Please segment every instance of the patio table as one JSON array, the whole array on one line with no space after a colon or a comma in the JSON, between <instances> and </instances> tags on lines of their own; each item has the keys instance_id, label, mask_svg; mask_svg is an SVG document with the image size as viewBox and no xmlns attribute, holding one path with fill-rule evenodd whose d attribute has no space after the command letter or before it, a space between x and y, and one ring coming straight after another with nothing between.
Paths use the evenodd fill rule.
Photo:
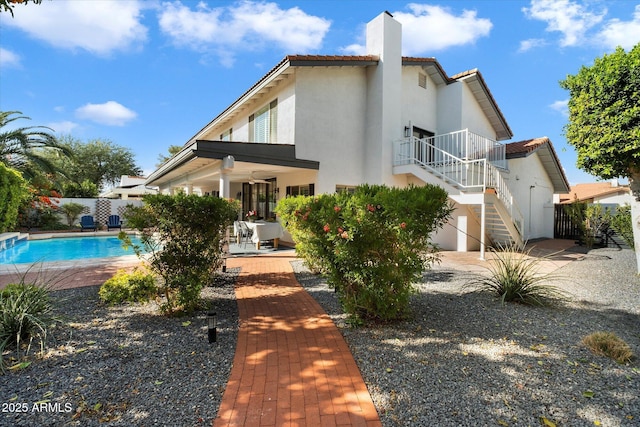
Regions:
<instances>
[{"instance_id":1,"label":"patio table","mask_svg":"<svg viewBox=\"0 0 640 427\"><path fill-rule=\"evenodd\" d=\"M274 248L278 248L279 239L284 235L283 227L277 222L269 222L260 221L256 222L246 222L247 227L253 231L251 239L256 245L256 249L259 250L261 241L273 240L274 244Z\"/></svg>"}]
</instances>

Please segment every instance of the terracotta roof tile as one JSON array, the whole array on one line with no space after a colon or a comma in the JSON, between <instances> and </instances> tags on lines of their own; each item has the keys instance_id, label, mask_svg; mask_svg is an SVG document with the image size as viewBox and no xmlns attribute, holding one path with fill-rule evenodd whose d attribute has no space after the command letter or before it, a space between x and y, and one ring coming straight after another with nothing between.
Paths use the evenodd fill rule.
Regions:
<instances>
[{"instance_id":1,"label":"terracotta roof tile","mask_svg":"<svg viewBox=\"0 0 640 427\"><path fill-rule=\"evenodd\" d=\"M541 146L547 143L551 143L548 137L541 137L537 138L526 140L505 144L505 151L507 156L512 155L523 154L527 154L534 151Z\"/></svg>"},{"instance_id":2,"label":"terracotta roof tile","mask_svg":"<svg viewBox=\"0 0 640 427\"><path fill-rule=\"evenodd\" d=\"M592 201L596 197L600 197L612 194L622 193L626 193L630 192L629 187L624 185L612 186L611 182L607 181L605 182L587 183L577 184L570 187L570 193L559 194L560 203L570 203L576 200L581 201Z\"/></svg>"}]
</instances>

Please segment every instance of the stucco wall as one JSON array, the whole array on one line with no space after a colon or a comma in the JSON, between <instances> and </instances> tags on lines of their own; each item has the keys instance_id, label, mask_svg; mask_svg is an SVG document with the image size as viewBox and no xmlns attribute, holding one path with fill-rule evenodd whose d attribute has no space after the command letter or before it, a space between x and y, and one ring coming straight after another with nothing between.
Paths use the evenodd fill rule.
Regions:
<instances>
[{"instance_id":1,"label":"stucco wall","mask_svg":"<svg viewBox=\"0 0 640 427\"><path fill-rule=\"evenodd\" d=\"M331 67L327 68L302 68L297 71L296 80L296 101L295 134L296 154L298 158L320 161L320 167L317 178L317 193L334 192L336 185L356 185L363 181L366 96L366 72L364 68L344 67Z\"/></svg>"},{"instance_id":2,"label":"stucco wall","mask_svg":"<svg viewBox=\"0 0 640 427\"><path fill-rule=\"evenodd\" d=\"M513 196L525 219L524 234L526 239L547 238L553 238L554 213L553 194L553 186L536 152L526 157L508 160L509 172L503 175Z\"/></svg>"},{"instance_id":3,"label":"stucco wall","mask_svg":"<svg viewBox=\"0 0 640 427\"><path fill-rule=\"evenodd\" d=\"M418 86L418 74L426 74L421 67L412 67L404 66L402 72L402 116L401 121L403 126L411 125L428 131L437 132L437 98L438 88L433 80L427 74L426 81L427 79L426 89Z\"/></svg>"},{"instance_id":4,"label":"stucco wall","mask_svg":"<svg viewBox=\"0 0 640 427\"><path fill-rule=\"evenodd\" d=\"M476 98L466 83L461 82L461 89L462 105L465 107L461 109L461 129L468 129L471 131L480 135L494 139L496 138L496 133L486 116Z\"/></svg>"}]
</instances>

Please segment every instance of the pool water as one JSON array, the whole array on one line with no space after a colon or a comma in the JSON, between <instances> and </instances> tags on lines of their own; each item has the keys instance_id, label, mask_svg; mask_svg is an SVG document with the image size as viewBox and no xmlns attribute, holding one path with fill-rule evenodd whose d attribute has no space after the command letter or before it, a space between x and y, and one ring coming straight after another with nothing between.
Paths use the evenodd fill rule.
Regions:
<instances>
[{"instance_id":1,"label":"pool water","mask_svg":"<svg viewBox=\"0 0 640 427\"><path fill-rule=\"evenodd\" d=\"M21 241L10 247L0 252L0 264L18 264L44 262L66 261L86 259L115 257L136 254L130 246L125 250L122 246L123 242L115 236L105 236L103 237L71 237ZM138 238L132 236L132 241L136 244L140 243Z\"/></svg>"}]
</instances>

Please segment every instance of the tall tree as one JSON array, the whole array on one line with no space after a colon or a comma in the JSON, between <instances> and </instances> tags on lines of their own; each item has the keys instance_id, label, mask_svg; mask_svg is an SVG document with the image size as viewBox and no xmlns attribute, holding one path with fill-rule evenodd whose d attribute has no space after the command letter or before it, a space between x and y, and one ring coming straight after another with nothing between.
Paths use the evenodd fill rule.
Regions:
<instances>
[{"instance_id":1,"label":"tall tree","mask_svg":"<svg viewBox=\"0 0 640 427\"><path fill-rule=\"evenodd\" d=\"M73 158L62 162L61 168L70 181L80 185L87 180L102 188L118 183L122 175L133 175L137 176L142 174L142 169L136 164L133 152L129 148L118 145L107 139L94 139L85 143L70 136L64 136L61 143L74 154Z\"/></svg>"},{"instance_id":2,"label":"tall tree","mask_svg":"<svg viewBox=\"0 0 640 427\"><path fill-rule=\"evenodd\" d=\"M9 167L18 170L26 179L30 179L40 172L51 174L57 172L54 159L67 156L71 153L50 133L52 129L42 126L20 127L12 129L7 129L12 122L21 119L31 120L18 111L10 111L4 112L0 111L0 161Z\"/></svg>"},{"instance_id":3,"label":"tall tree","mask_svg":"<svg viewBox=\"0 0 640 427\"><path fill-rule=\"evenodd\" d=\"M158 168L169 160L169 159L182 150L183 146L175 145L171 145L168 147L168 151L169 155L159 154L158 157L158 163L155 165L157 169Z\"/></svg>"},{"instance_id":4,"label":"tall tree","mask_svg":"<svg viewBox=\"0 0 640 427\"><path fill-rule=\"evenodd\" d=\"M610 54L597 58L591 67L583 66L576 75L570 75L560 83L561 87L570 91L569 108L569 122L564 128L567 141L576 148L578 156L577 166L594 175L604 179L623 177L629 178L634 199L632 205L632 216L638 272L640 273L640 42L627 53L620 47Z\"/></svg>"}]
</instances>

